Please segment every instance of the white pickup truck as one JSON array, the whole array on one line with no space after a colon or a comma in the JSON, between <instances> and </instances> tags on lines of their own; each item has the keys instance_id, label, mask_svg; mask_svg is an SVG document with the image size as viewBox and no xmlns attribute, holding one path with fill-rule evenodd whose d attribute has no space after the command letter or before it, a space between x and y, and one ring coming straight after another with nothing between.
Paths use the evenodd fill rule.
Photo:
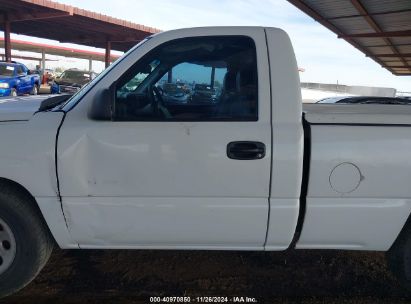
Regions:
<instances>
[{"instance_id":1,"label":"white pickup truck","mask_svg":"<svg viewBox=\"0 0 411 304\"><path fill-rule=\"evenodd\" d=\"M283 250L290 248L365 250L388 251L389 261L401 280L411 287L411 224L409 218L411 210L411 107L399 105L302 105L296 60L288 35L280 29L256 27L211 27L176 30L157 34L141 42L71 98L59 96L39 102L10 99L0 100L0 294L4 296L17 290L32 280L45 264L55 242L62 249L120 249Z\"/></svg>"}]
</instances>

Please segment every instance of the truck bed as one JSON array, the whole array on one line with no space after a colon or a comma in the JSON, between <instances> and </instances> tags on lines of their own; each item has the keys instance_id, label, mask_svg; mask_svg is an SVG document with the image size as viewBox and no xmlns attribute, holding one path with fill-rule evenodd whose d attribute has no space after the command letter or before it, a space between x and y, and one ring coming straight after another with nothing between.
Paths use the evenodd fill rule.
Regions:
<instances>
[{"instance_id":1,"label":"truck bed","mask_svg":"<svg viewBox=\"0 0 411 304\"><path fill-rule=\"evenodd\" d=\"M411 106L407 105L393 105L357 104L353 105L345 104L303 104L303 111L305 119L311 124L343 124L366 125L411 125Z\"/></svg>"}]
</instances>

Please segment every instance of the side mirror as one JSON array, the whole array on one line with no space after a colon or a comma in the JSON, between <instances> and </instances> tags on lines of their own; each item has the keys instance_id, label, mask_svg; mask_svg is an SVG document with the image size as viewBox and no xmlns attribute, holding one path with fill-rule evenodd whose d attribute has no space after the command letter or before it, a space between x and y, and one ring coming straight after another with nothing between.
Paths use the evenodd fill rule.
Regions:
<instances>
[{"instance_id":1,"label":"side mirror","mask_svg":"<svg viewBox=\"0 0 411 304\"><path fill-rule=\"evenodd\" d=\"M113 111L114 95L114 91L113 87L109 88L101 89L95 96L90 108L88 112L88 117L93 120L98 120L107 121L112 120Z\"/></svg>"}]
</instances>

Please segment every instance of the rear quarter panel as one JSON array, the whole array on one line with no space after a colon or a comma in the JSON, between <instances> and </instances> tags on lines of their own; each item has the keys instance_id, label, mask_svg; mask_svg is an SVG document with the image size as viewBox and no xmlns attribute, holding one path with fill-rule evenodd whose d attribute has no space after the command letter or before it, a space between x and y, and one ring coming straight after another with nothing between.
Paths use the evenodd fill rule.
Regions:
<instances>
[{"instance_id":1,"label":"rear quarter panel","mask_svg":"<svg viewBox=\"0 0 411 304\"><path fill-rule=\"evenodd\" d=\"M330 248L372 250L388 250L398 235L406 221L411 211L411 127L387 125L372 126L346 125L311 125L311 132L312 139L311 148L311 160L306 215L301 237L296 248Z\"/></svg>"}]
</instances>

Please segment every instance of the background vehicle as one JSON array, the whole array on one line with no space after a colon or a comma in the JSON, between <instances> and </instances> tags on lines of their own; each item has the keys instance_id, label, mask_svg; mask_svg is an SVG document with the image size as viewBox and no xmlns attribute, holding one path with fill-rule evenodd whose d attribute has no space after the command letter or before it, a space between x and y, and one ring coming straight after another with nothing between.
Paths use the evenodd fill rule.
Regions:
<instances>
[{"instance_id":1,"label":"background vehicle","mask_svg":"<svg viewBox=\"0 0 411 304\"><path fill-rule=\"evenodd\" d=\"M96 77L96 73L92 72L75 69L70 69L63 72L60 76L55 78L51 86L51 93L70 93L72 94L76 92L83 86L89 82Z\"/></svg>"},{"instance_id":2,"label":"background vehicle","mask_svg":"<svg viewBox=\"0 0 411 304\"><path fill-rule=\"evenodd\" d=\"M165 103L187 103L189 98L189 95L186 90L185 91L182 85L181 85L170 83L165 83L162 87L162 97Z\"/></svg>"},{"instance_id":3,"label":"background vehicle","mask_svg":"<svg viewBox=\"0 0 411 304\"><path fill-rule=\"evenodd\" d=\"M254 27L213 27L175 30L158 34L138 45L71 98L61 95L45 100L37 111L25 108L17 101L0 103L0 138L2 145L0 152L0 214L1 236L0 295L6 295L26 285L40 270L48 259L54 239L61 248L186 249L271 251L292 248L362 250L387 251L392 269L407 286L411 286L411 219L410 157L411 143L411 107L398 105L302 105L297 65L291 43L286 33L279 29ZM158 87L167 73L185 83L221 84L221 92L212 102L178 104L165 102Z\"/></svg>"},{"instance_id":4,"label":"background vehicle","mask_svg":"<svg viewBox=\"0 0 411 304\"><path fill-rule=\"evenodd\" d=\"M411 96L396 96L399 98L411 100Z\"/></svg>"},{"instance_id":5,"label":"background vehicle","mask_svg":"<svg viewBox=\"0 0 411 304\"><path fill-rule=\"evenodd\" d=\"M196 84L194 87L193 93L191 98L191 102L194 103L215 103L217 99L216 93L215 89L210 86L212 85L204 84Z\"/></svg>"},{"instance_id":6,"label":"background vehicle","mask_svg":"<svg viewBox=\"0 0 411 304\"><path fill-rule=\"evenodd\" d=\"M355 96L349 97L343 96L345 97L333 97L321 99L316 103L325 104L332 104L336 103L341 104L398 104L402 105L411 104L411 100L406 98L400 97L389 97L367 96Z\"/></svg>"},{"instance_id":7,"label":"background vehicle","mask_svg":"<svg viewBox=\"0 0 411 304\"><path fill-rule=\"evenodd\" d=\"M23 64L15 62L8 62L0 61L0 96L15 96L24 94L28 94L37 95L40 83L40 77L36 74L32 74L28 68Z\"/></svg>"}]
</instances>

